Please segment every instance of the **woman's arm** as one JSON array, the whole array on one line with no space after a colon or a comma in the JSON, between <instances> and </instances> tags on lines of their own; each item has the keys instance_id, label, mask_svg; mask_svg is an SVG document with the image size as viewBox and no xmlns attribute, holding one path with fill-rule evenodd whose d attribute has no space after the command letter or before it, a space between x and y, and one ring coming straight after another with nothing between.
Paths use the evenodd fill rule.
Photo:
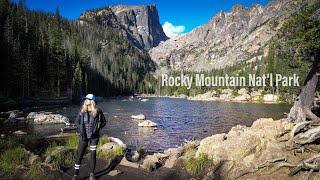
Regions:
<instances>
[{"instance_id":1,"label":"woman's arm","mask_svg":"<svg viewBox=\"0 0 320 180\"><path fill-rule=\"evenodd\" d=\"M80 122L82 114L80 111L79 114L76 119L75 121L75 125L79 130L80 126Z\"/></svg>"},{"instance_id":2,"label":"woman's arm","mask_svg":"<svg viewBox=\"0 0 320 180\"><path fill-rule=\"evenodd\" d=\"M106 124L106 120L104 115L102 111L100 109L99 111L99 129L102 129Z\"/></svg>"}]
</instances>

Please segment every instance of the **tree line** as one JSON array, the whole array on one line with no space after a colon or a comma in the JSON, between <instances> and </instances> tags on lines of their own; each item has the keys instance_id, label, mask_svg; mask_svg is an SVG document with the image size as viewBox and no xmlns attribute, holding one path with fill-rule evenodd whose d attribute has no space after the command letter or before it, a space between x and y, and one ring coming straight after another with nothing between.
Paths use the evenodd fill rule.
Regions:
<instances>
[{"instance_id":1,"label":"tree line","mask_svg":"<svg viewBox=\"0 0 320 180\"><path fill-rule=\"evenodd\" d=\"M1 80L0 97L4 98L25 99L34 99L34 97L65 97L71 95L76 99L89 92L102 96L124 95L131 94L137 91L144 93L153 93L153 88L149 83L151 77L150 73L155 70L155 65L146 52L137 48L133 45L124 37L110 28L102 25L94 21L87 21L84 19L76 21L70 21L60 16L59 7L54 14L40 11L32 11L27 8L25 2L21 0L16 4L10 0L0 0L0 37L1 69L0 73Z\"/></svg>"}]
</instances>

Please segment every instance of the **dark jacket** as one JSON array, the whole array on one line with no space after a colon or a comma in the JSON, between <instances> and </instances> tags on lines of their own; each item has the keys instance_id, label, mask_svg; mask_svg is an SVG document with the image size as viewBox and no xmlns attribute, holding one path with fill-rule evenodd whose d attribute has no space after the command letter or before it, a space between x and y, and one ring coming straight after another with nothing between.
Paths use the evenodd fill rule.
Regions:
<instances>
[{"instance_id":1,"label":"dark jacket","mask_svg":"<svg viewBox=\"0 0 320 180\"><path fill-rule=\"evenodd\" d=\"M91 111L81 112L79 114L75 122L75 124L79 130L80 136L82 140L86 140L95 138L99 138L99 132L106 124L106 120L103 113L100 109L97 109L97 113L96 117L93 117L90 112ZM85 124L85 122L89 122L91 124Z\"/></svg>"}]
</instances>

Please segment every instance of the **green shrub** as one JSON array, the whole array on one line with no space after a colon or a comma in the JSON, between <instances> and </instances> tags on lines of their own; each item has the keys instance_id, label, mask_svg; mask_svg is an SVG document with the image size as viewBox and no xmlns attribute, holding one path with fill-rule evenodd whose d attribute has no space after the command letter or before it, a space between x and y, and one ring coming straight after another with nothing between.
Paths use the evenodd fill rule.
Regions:
<instances>
[{"instance_id":1,"label":"green shrub","mask_svg":"<svg viewBox=\"0 0 320 180\"><path fill-rule=\"evenodd\" d=\"M35 164L32 164L27 172L27 179L32 180L41 180L45 179L45 174L41 168L41 165L37 163L33 163Z\"/></svg>"},{"instance_id":2,"label":"green shrub","mask_svg":"<svg viewBox=\"0 0 320 180\"><path fill-rule=\"evenodd\" d=\"M124 155L126 153L127 149L122 146L118 146L115 151L115 154L118 156Z\"/></svg>"},{"instance_id":3,"label":"green shrub","mask_svg":"<svg viewBox=\"0 0 320 180\"><path fill-rule=\"evenodd\" d=\"M197 175L198 174L202 171L211 166L215 165L214 161L210 159L209 159L208 155L202 155L198 158L195 158L193 157L185 161L185 166L188 171L193 175Z\"/></svg>"},{"instance_id":4,"label":"green shrub","mask_svg":"<svg viewBox=\"0 0 320 180\"><path fill-rule=\"evenodd\" d=\"M137 152L139 153L141 157L143 157L147 154L146 150L142 147L140 148L139 148Z\"/></svg>"},{"instance_id":5,"label":"green shrub","mask_svg":"<svg viewBox=\"0 0 320 180\"><path fill-rule=\"evenodd\" d=\"M196 153L197 149L193 146L189 144L186 144L184 147L184 151L187 156L190 155L194 155Z\"/></svg>"},{"instance_id":6,"label":"green shrub","mask_svg":"<svg viewBox=\"0 0 320 180\"><path fill-rule=\"evenodd\" d=\"M106 135L103 135L103 136L99 138L98 146L101 146L106 143L110 142L109 139L110 138Z\"/></svg>"},{"instance_id":7,"label":"green shrub","mask_svg":"<svg viewBox=\"0 0 320 180\"><path fill-rule=\"evenodd\" d=\"M57 154L54 159L53 162L53 166L58 169L65 168L67 168L73 166L73 165L75 161L75 157L76 153L74 152L69 152L65 154Z\"/></svg>"},{"instance_id":8,"label":"green shrub","mask_svg":"<svg viewBox=\"0 0 320 180\"><path fill-rule=\"evenodd\" d=\"M154 163L148 162L144 164L145 169L149 171L151 171L156 168Z\"/></svg>"},{"instance_id":9,"label":"green shrub","mask_svg":"<svg viewBox=\"0 0 320 180\"><path fill-rule=\"evenodd\" d=\"M103 158L102 157L108 162L110 162L117 157L117 155L115 151L113 150L107 150L101 151L103 150L99 150L97 151L97 155L99 158Z\"/></svg>"},{"instance_id":10,"label":"green shrub","mask_svg":"<svg viewBox=\"0 0 320 180\"><path fill-rule=\"evenodd\" d=\"M6 174L17 174L18 170L17 166L20 165L24 165L26 161L27 155L27 151L24 149L20 147L16 147L13 149L9 149L4 152L1 157L1 161L0 164L2 172L3 172Z\"/></svg>"},{"instance_id":11,"label":"green shrub","mask_svg":"<svg viewBox=\"0 0 320 180\"><path fill-rule=\"evenodd\" d=\"M66 146L68 148L76 149L78 148L79 140L79 136L77 135L72 135L71 137L67 138L66 143L65 147Z\"/></svg>"},{"instance_id":12,"label":"green shrub","mask_svg":"<svg viewBox=\"0 0 320 180\"><path fill-rule=\"evenodd\" d=\"M5 139L0 139L0 153L8 149L11 149L16 148L21 146L21 142L19 138L14 137L10 137Z\"/></svg>"}]
</instances>

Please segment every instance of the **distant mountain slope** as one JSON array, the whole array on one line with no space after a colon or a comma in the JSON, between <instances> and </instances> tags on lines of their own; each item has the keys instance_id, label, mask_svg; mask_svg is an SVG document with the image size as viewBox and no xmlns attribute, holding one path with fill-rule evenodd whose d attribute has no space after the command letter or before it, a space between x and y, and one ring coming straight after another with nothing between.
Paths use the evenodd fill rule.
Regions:
<instances>
[{"instance_id":1,"label":"distant mountain slope","mask_svg":"<svg viewBox=\"0 0 320 180\"><path fill-rule=\"evenodd\" d=\"M268 48L268 44L285 21L306 7L314 4L317 0L274 0L266 6L255 4L250 8L245 7L241 5L234 5L230 13L221 11L206 24L199 27L188 33L176 38L165 41L149 51L151 58L164 69L183 70L193 70L198 71L224 67L240 61L252 59L254 57L258 57L262 55L266 55Z\"/></svg>"},{"instance_id":2,"label":"distant mountain slope","mask_svg":"<svg viewBox=\"0 0 320 180\"><path fill-rule=\"evenodd\" d=\"M81 15L80 20L87 20L94 21L102 25L110 27L117 31L119 31L123 36L128 38L134 45L141 49L149 49L158 45L162 41L168 40L168 38L163 31L162 27L159 21L158 12L155 5L139 6L116 5L118 6L111 6L90 11L86 11Z\"/></svg>"}]
</instances>

